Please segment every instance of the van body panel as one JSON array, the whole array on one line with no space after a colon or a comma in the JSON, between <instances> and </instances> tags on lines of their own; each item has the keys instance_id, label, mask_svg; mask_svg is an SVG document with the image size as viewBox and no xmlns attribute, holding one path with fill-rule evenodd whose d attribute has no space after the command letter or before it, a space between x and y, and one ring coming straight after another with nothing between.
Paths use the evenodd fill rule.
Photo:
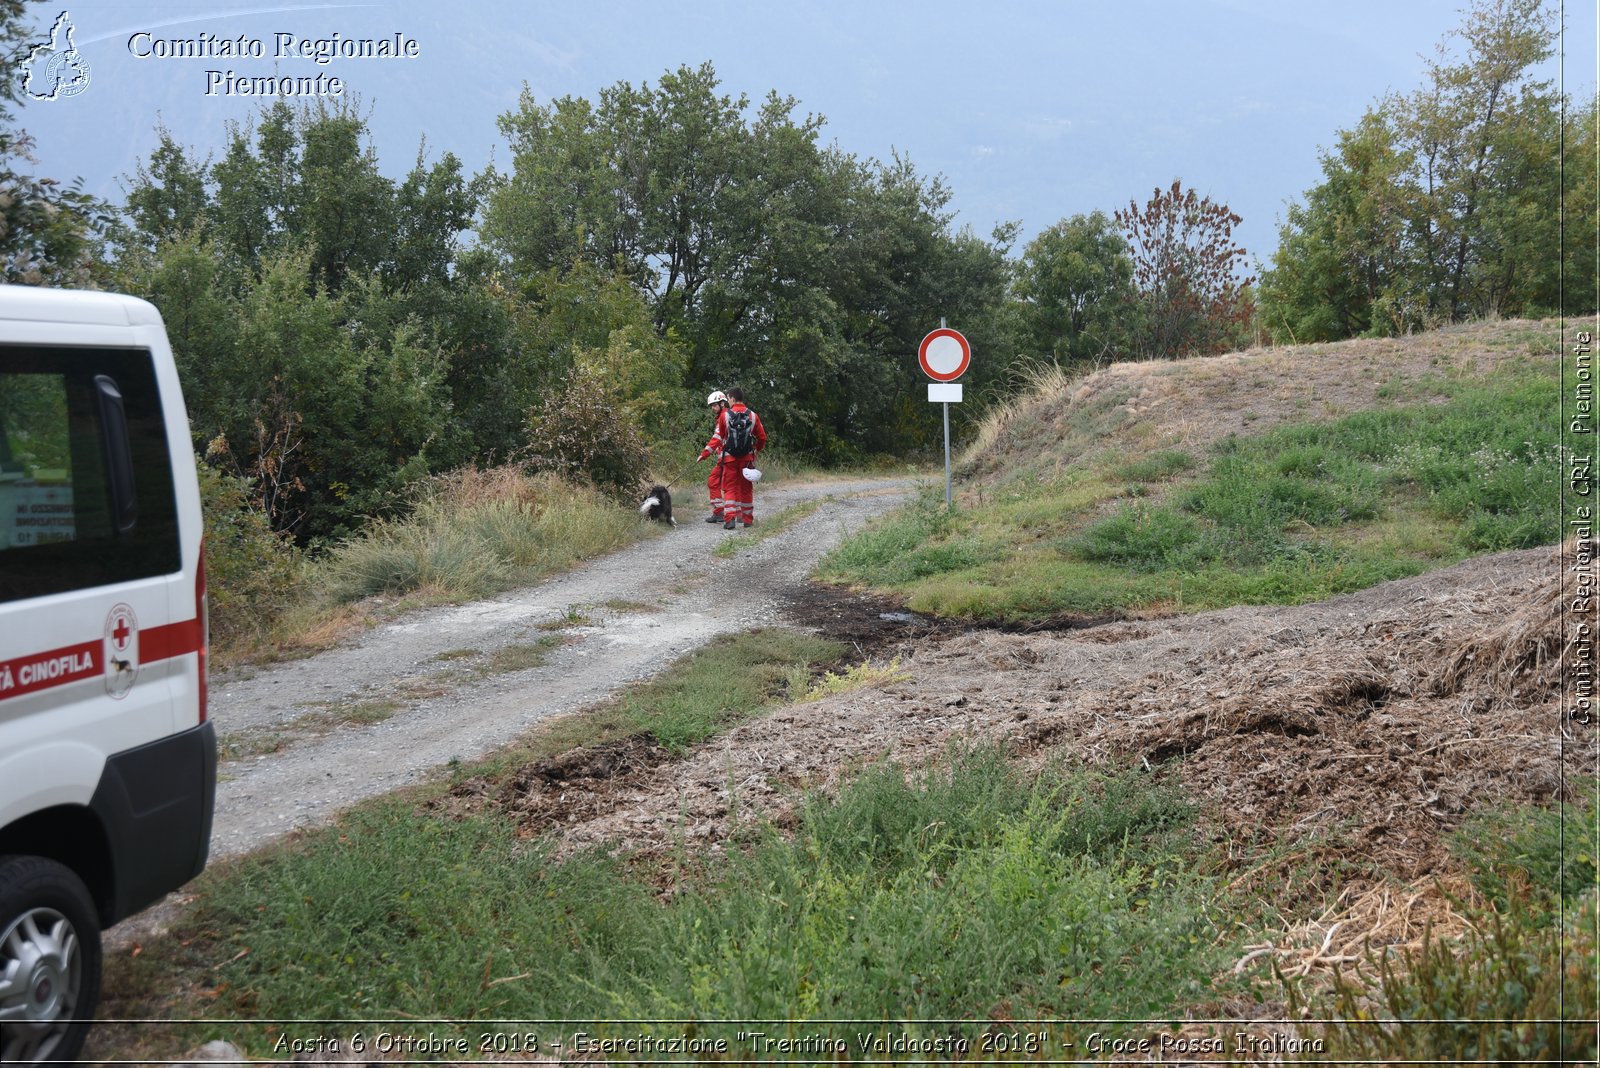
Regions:
<instances>
[{"instance_id":1,"label":"van body panel","mask_svg":"<svg viewBox=\"0 0 1600 1068\"><path fill-rule=\"evenodd\" d=\"M138 911L201 872L208 857L216 763L216 745L213 725L208 723L111 757L88 805L106 828L116 877L111 923Z\"/></svg>"},{"instance_id":2,"label":"van body panel","mask_svg":"<svg viewBox=\"0 0 1600 1068\"><path fill-rule=\"evenodd\" d=\"M152 304L128 296L0 285L0 850L9 890L0 931L15 930L34 903L24 899L78 882L93 902L99 924L111 924L178 888L201 871L208 857L216 776L216 729L205 718L206 627L202 515L193 445L176 366L159 314ZM98 975L99 933L91 924L76 932L86 974ZM29 946L29 936L0 940L0 971L16 965ZM64 1037L57 1053L81 1047L81 1026L64 1016L48 1023ZM49 979L27 996L48 1005Z\"/></svg>"},{"instance_id":3,"label":"van body panel","mask_svg":"<svg viewBox=\"0 0 1600 1068\"><path fill-rule=\"evenodd\" d=\"M87 291L50 289L38 287L12 286L0 302L0 319L22 322L33 321L57 327L63 324L81 325L102 325L124 327L139 325L161 325L159 311L147 301L125 295Z\"/></svg>"},{"instance_id":4,"label":"van body panel","mask_svg":"<svg viewBox=\"0 0 1600 1068\"><path fill-rule=\"evenodd\" d=\"M18 747L0 755L0 781L5 783L5 803L0 805L0 826L6 826L34 812L61 805L88 805L103 776L108 754L97 746L65 737L46 744Z\"/></svg>"}]
</instances>

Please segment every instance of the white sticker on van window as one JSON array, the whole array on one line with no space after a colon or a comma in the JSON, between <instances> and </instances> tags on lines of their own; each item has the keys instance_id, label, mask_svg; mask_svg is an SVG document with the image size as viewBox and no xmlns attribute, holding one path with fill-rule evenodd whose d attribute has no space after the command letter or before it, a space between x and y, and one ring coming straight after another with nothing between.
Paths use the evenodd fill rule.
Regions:
<instances>
[{"instance_id":1,"label":"white sticker on van window","mask_svg":"<svg viewBox=\"0 0 1600 1068\"><path fill-rule=\"evenodd\" d=\"M136 679L139 666L139 634L136 616L131 606L121 602L112 608L107 618L104 636L107 692L113 699L121 699L129 693Z\"/></svg>"},{"instance_id":2,"label":"white sticker on van window","mask_svg":"<svg viewBox=\"0 0 1600 1068\"><path fill-rule=\"evenodd\" d=\"M0 485L0 548L32 546L51 542L70 541L75 538L75 515L71 485L45 485L11 479L8 484ZM47 472L59 476L62 472Z\"/></svg>"}]
</instances>

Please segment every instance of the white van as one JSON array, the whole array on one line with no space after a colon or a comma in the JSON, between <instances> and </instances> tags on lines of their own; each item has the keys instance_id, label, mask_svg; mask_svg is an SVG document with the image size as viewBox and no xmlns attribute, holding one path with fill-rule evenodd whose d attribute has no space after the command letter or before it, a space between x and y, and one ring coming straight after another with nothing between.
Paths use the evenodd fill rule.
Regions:
<instances>
[{"instance_id":1,"label":"white van","mask_svg":"<svg viewBox=\"0 0 1600 1068\"><path fill-rule=\"evenodd\" d=\"M121 295L0 285L0 1063L72 1059L81 1048L98 1001L101 967L100 931L197 876L207 859L215 783L216 739L206 715L207 630L201 508L187 417L162 320L152 304Z\"/></svg>"}]
</instances>

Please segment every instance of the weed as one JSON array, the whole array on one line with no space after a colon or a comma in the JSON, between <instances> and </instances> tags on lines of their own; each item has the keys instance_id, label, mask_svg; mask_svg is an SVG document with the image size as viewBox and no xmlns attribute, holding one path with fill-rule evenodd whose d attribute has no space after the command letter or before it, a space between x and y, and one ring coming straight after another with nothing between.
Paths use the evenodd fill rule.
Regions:
<instances>
[{"instance_id":1,"label":"weed","mask_svg":"<svg viewBox=\"0 0 1600 1068\"><path fill-rule=\"evenodd\" d=\"M827 672L819 680L803 691L802 701L815 701L831 695L855 691L859 689L886 685L909 680L910 674L900 670L900 662L898 656L886 665L875 665L869 660L848 668L841 673Z\"/></svg>"},{"instance_id":2,"label":"weed","mask_svg":"<svg viewBox=\"0 0 1600 1068\"><path fill-rule=\"evenodd\" d=\"M558 635L548 635L530 643L514 643L501 647L490 654L482 669L482 674L506 674L542 667L547 662L550 651L563 643L564 639Z\"/></svg>"},{"instance_id":3,"label":"weed","mask_svg":"<svg viewBox=\"0 0 1600 1068\"><path fill-rule=\"evenodd\" d=\"M555 618L538 624L538 630L558 630L588 626L593 623L587 612L588 606L573 604L567 607L563 613Z\"/></svg>"},{"instance_id":4,"label":"weed","mask_svg":"<svg viewBox=\"0 0 1600 1068\"><path fill-rule=\"evenodd\" d=\"M1167 450L1113 467L1112 472L1117 478L1143 482L1156 482L1170 479L1194 466L1194 460L1188 453L1172 450Z\"/></svg>"},{"instance_id":5,"label":"weed","mask_svg":"<svg viewBox=\"0 0 1600 1068\"><path fill-rule=\"evenodd\" d=\"M1588 794L1577 804L1560 804L1551 808L1497 805L1472 815L1451 838L1452 850L1468 863L1476 887L1497 907L1505 910L1521 900L1531 908L1553 910L1596 888L1595 822L1600 809L1600 788L1591 782Z\"/></svg>"},{"instance_id":6,"label":"weed","mask_svg":"<svg viewBox=\"0 0 1600 1068\"><path fill-rule=\"evenodd\" d=\"M1597 1053L1593 1009L1597 1002L1596 899L1592 890L1559 923L1551 924L1541 912L1516 901L1504 912L1486 910L1474 916L1474 926L1459 945L1429 937L1418 952L1375 956L1351 976L1339 975L1327 1000L1330 1008L1309 1004L1293 985L1289 986L1290 1013L1340 1021L1322 1028L1321 1062L1396 1063L1591 1063Z\"/></svg>"},{"instance_id":7,"label":"weed","mask_svg":"<svg viewBox=\"0 0 1600 1068\"><path fill-rule=\"evenodd\" d=\"M279 752L289 744L289 738L278 732L241 731L224 735L218 739L218 761L223 762L234 761Z\"/></svg>"}]
</instances>

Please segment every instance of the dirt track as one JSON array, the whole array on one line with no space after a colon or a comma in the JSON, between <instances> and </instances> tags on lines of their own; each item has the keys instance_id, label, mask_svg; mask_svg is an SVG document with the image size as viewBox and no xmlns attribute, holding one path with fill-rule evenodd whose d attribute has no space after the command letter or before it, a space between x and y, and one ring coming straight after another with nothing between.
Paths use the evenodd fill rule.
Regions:
<instances>
[{"instance_id":1,"label":"dirt track","mask_svg":"<svg viewBox=\"0 0 1600 1068\"><path fill-rule=\"evenodd\" d=\"M820 509L780 535L755 542L729 559L712 556L715 546L734 535L705 522L699 495L679 494L677 527L548 582L484 601L420 612L372 630L358 641L311 658L213 681L212 716L226 749L248 754L224 763L220 771L211 857L224 858L252 850L296 828L322 823L353 802L416 781L452 759L470 761L515 738L543 718L583 707L659 670L674 659L720 634L779 623L779 601L842 536L897 504L913 488L910 479L856 479L778 487L758 494L758 522L801 500L826 497ZM537 659L543 646L544 664L519 670L497 670L520 652ZM348 721L390 714L364 727Z\"/></svg>"}]
</instances>

